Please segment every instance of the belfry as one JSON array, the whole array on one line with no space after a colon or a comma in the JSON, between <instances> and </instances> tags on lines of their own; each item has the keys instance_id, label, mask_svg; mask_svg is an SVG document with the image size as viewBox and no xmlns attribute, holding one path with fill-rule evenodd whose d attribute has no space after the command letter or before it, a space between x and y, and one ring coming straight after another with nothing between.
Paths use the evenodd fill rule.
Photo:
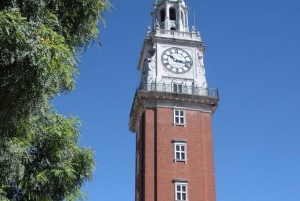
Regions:
<instances>
[{"instance_id":1,"label":"belfry","mask_svg":"<svg viewBox=\"0 0 300 201\"><path fill-rule=\"evenodd\" d=\"M130 115L129 128L131 132L136 133L136 176L135 180L136 186L136 201L215 201L215 185L212 132L212 116L218 105L219 97L217 88L209 88L206 80L203 54L206 47L203 43L199 32L193 27L189 27L188 18L188 6L184 0L155 0L152 14L153 24L148 28L147 36L144 40L137 68L140 73L140 84L135 93Z\"/></svg>"}]
</instances>

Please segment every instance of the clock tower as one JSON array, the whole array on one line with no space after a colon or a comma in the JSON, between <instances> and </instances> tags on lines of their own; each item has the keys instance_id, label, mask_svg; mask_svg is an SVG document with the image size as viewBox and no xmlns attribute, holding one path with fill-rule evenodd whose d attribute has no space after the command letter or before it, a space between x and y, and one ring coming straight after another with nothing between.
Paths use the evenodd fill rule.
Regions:
<instances>
[{"instance_id":1,"label":"clock tower","mask_svg":"<svg viewBox=\"0 0 300 201\"><path fill-rule=\"evenodd\" d=\"M156 0L151 14L153 19L152 28L149 26L142 48L137 68L140 73L140 84L135 94L130 114L129 129L136 134L136 201L215 201L215 182L213 156L212 125L211 121L212 115L217 107L219 99L217 89L209 88L206 80L203 54L206 47L203 43L200 34L195 28L188 25L188 6L184 0Z\"/></svg>"}]
</instances>

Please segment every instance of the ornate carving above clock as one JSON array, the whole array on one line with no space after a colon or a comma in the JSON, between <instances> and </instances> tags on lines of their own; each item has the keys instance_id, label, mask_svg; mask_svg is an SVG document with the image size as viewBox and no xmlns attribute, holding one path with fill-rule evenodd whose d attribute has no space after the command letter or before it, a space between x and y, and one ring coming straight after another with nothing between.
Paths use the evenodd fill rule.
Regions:
<instances>
[{"instance_id":1,"label":"ornate carving above clock","mask_svg":"<svg viewBox=\"0 0 300 201\"><path fill-rule=\"evenodd\" d=\"M161 61L165 69L170 72L177 74L182 74L187 72L191 69L193 65L193 61L192 58L188 52L180 48L174 47L166 49L164 52L163 52L161 57Z\"/></svg>"}]
</instances>

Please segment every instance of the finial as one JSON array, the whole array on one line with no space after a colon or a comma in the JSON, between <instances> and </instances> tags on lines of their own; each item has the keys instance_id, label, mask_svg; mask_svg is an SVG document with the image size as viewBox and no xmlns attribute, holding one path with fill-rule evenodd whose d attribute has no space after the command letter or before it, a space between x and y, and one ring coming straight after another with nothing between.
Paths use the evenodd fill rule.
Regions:
<instances>
[{"instance_id":1,"label":"finial","mask_svg":"<svg viewBox=\"0 0 300 201\"><path fill-rule=\"evenodd\" d=\"M160 25L158 21L157 20L156 18L156 30L159 30L160 29Z\"/></svg>"},{"instance_id":2,"label":"finial","mask_svg":"<svg viewBox=\"0 0 300 201\"><path fill-rule=\"evenodd\" d=\"M196 31L195 26L192 26L192 33L196 33Z\"/></svg>"},{"instance_id":3,"label":"finial","mask_svg":"<svg viewBox=\"0 0 300 201\"><path fill-rule=\"evenodd\" d=\"M201 41L201 36L199 30L197 33L197 39L198 37Z\"/></svg>"},{"instance_id":4,"label":"finial","mask_svg":"<svg viewBox=\"0 0 300 201\"><path fill-rule=\"evenodd\" d=\"M151 30L150 26L148 26L147 31L147 36L149 36L151 32Z\"/></svg>"},{"instance_id":5,"label":"finial","mask_svg":"<svg viewBox=\"0 0 300 201\"><path fill-rule=\"evenodd\" d=\"M154 51L157 47L156 44L154 44L153 47Z\"/></svg>"}]
</instances>

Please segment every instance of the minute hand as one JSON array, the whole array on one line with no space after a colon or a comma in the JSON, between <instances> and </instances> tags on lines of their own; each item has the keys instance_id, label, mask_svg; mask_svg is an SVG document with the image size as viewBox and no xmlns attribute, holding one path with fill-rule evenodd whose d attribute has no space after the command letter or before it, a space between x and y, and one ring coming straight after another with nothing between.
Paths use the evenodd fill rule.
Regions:
<instances>
[{"instance_id":1,"label":"minute hand","mask_svg":"<svg viewBox=\"0 0 300 201\"><path fill-rule=\"evenodd\" d=\"M185 63L185 61L180 58L176 57L176 54L175 56L171 55L170 56L173 60L174 61L178 63Z\"/></svg>"}]
</instances>

